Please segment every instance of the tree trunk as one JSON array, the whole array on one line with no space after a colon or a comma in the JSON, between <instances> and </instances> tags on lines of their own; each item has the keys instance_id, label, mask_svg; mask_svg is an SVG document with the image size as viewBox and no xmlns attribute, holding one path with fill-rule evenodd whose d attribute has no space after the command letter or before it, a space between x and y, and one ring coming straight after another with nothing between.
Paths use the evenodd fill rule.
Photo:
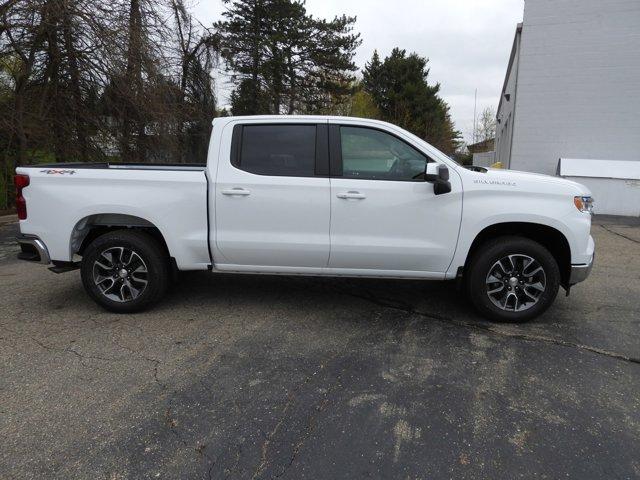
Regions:
<instances>
[{"instance_id":1,"label":"tree trunk","mask_svg":"<svg viewBox=\"0 0 640 480\"><path fill-rule=\"evenodd\" d=\"M61 53L58 43L58 35L59 19L57 16L58 3L54 0L46 3L43 10L43 23L46 32L48 64L46 72L51 88L48 96L53 106L53 115L50 116L51 128L54 135L53 142L53 146L55 157L57 162L68 160L69 147L72 143L67 136L68 107L63 100L60 84Z\"/></svg>"},{"instance_id":2,"label":"tree trunk","mask_svg":"<svg viewBox=\"0 0 640 480\"><path fill-rule=\"evenodd\" d=\"M18 166L26 164L27 139L24 126L24 104L23 93L25 81L21 79L19 82L16 82L15 102L15 132L17 140L17 153L16 160L14 163L14 169Z\"/></svg>"},{"instance_id":3,"label":"tree trunk","mask_svg":"<svg viewBox=\"0 0 640 480\"><path fill-rule=\"evenodd\" d=\"M251 102L250 102L252 114L264 113L259 111L259 97L260 93L259 84L260 54L260 46L262 42L260 38L261 32L262 1L257 0L255 4L255 9L253 13L253 31L254 35L253 42L253 53L251 76L252 74L251 95Z\"/></svg>"},{"instance_id":4,"label":"tree trunk","mask_svg":"<svg viewBox=\"0 0 640 480\"><path fill-rule=\"evenodd\" d=\"M77 52L73 43L73 35L70 12L68 8L69 4L65 2L63 13L63 32L65 47L67 54L70 78L71 82L72 108L73 119L77 138L80 160L84 162L88 161L88 137L86 119L81 117L82 105L81 81L78 64L78 59Z\"/></svg>"},{"instance_id":5,"label":"tree trunk","mask_svg":"<svg viewBox=\"0 0 640 480\"><path fill-rule=\"evenodd\" d=\"M144 127L138 115L134 115L139 110L142 92L142 29L140 0L130 0L128 35L128 44L125 80L121 87L124 91L124 104L121 137L121 154L124 162L132 161L131 138L131 130L135 129L138 135L136 146L137 155L141 161L145 158L143 140L139 134L144 135Z\"/></svg>"},{"instance_id":6,"label":"tree trunk","mask_svg":"<svg viewBox=\"0 0 640 480\"><path fill-rule=\"evenodd\" d=\"M290 115L294 114L295 110L296 90L297 86L296 85L295 69L293 68L291 51L289 49L287 59L287 64L288 68L290 85L289 90L289 99L288 114Z\"/></svg>"}]
</instances>

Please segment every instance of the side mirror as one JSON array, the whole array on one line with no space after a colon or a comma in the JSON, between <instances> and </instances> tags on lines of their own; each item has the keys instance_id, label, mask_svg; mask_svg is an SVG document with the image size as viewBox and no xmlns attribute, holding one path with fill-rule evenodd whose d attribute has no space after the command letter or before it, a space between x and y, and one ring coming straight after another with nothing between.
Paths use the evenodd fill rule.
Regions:
<instances>
[{"instance_id":1,"label":"side mirror","mask_svg":"<svg viewBox=\"0 0 640 480\"><path fill-rule=\"evenodd\" d=\"M447 166L437 163L431 162L426 164L425 173L425 181L434 184L434 193L437 195L443 194L451 192L451 185L449 181L449 171Z\"/></svg>"}]
</instances>

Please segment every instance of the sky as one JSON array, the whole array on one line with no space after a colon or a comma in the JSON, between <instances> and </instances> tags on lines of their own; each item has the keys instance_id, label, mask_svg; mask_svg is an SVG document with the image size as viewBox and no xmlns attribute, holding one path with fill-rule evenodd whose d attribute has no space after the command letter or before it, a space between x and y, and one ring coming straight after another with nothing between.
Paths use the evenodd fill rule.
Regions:
<instances>
[{"instance_id":1,"label":"sky","mask_svg":"<svg viewBox=\"0 0 640 480\"><path fill-rule=\"evenodd\" d=\"M358 17L354 29L361 33L362 44L356 52L355 64L362 69L376 49L384 59L395 46L428 58L430 71L428 79L430 84L441 83L441 95L451 108L451 114L457 128L468 142L472 138L474 111L474 95L477 88L477 114L487 107L497 108L517 23L522 21L524 0L306 0L307 11L317 17L328 18L344 14ZM222 0L194 0L194 14L205 26L220 19L224 8ZM220 106L225 106L228 101L229 89L219 78L218 92Z\"/></svg>"}]
</instances>

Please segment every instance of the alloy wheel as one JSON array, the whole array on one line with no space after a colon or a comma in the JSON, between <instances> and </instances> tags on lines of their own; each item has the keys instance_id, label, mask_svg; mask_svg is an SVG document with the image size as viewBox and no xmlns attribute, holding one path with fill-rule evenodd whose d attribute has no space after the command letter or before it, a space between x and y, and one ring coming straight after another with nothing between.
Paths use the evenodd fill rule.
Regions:
<instances>
[{"instance_id":1,"label":"alloy wheel","mask_svg":"<svg viewBox=\"0 0 640 480\"><path fill-rule=\"evenodd\" d=\"M502 258L493 264L486 277L486 291L489 298L494 305L504 311L518 312L530 309L537 303L546 289L546 276L543 266L535 259L525 254L512 254Z\"/></svg>"},{"instance_id":2,"label":"alloy wheel","mask_svg":"<svg viewBox=\"0 0 640 480\"><path fill-rule=\"evenodd\" d=\"M93 265L93 281L103 295L110 300L122 303L134 300L142 294L148 283L148 272L146 264L140 255L133 250L125 247L111 247L101 252Z\"/></svg>"}]
</instances>

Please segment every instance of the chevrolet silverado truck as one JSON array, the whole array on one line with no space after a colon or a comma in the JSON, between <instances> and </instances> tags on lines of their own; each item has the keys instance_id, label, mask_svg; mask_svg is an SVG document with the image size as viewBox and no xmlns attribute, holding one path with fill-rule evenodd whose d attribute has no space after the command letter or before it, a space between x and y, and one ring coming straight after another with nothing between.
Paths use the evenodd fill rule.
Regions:
<instances>
[{"instance_id":1,"label":"chevrolet silverado truck","mask_svg":"<svg viewBox=\"0 0 640 480\"><path fill-rule=\"evenodd\" d=\"M21 259L47 264L57 273L79 269L86 292L101 306L113 312L136 312L152 306L164 296L176 271L208 270L214 273L270 274L439 280L458 280L478 312L495 321L526 321L544 312L553 302L561 285L565 290L588 277L594 257L594 241L590 235L592 199L587 187L560 178L520 172L462 166L421 139L393 125L375 120L321 116L259 116L215 118L206 165L177 165L102 163L39 165L17 168L15 180L20 228Z\"/></svg>"}]
</instances>

